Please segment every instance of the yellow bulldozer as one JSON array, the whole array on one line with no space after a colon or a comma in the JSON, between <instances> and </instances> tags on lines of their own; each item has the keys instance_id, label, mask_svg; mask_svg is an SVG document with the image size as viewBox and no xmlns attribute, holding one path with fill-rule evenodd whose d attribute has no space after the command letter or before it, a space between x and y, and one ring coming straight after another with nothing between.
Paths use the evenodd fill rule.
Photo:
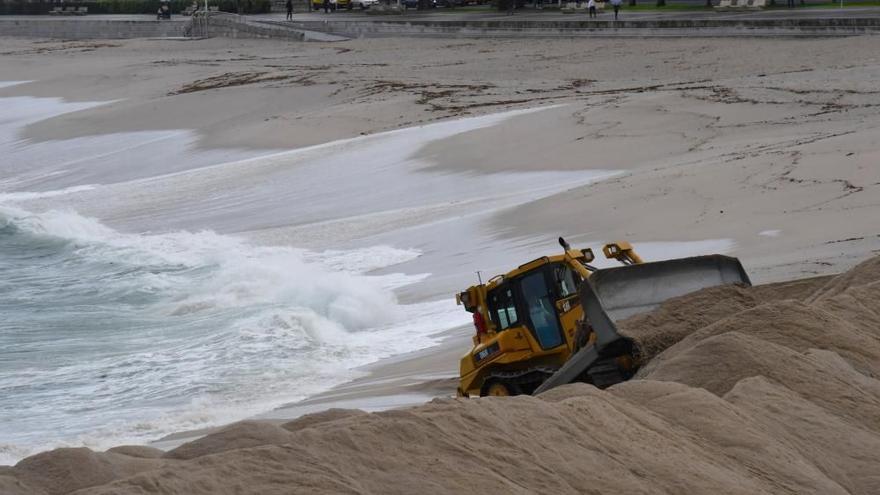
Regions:
<instances>
[{"instance_id":1,"label":"yellow bulldozer","mask_svg":"<svg viewBox=\"0 0 880 495\"><path fill-rule=\"evenodd\" d=\"M627 241L604 244L602 250L605 257L619 262L622 266L600 269L591 265L595 257L591 249L574 250L560 237L563 254L538 258L511 271L474 286L456 295L456 301L472 314L476 332L473 338L474 347L460 360L459 396L474 396L536 394L565 383L583 381L602 388L630 379L642 364L637 342L618 331L616 323L629 317L652 310L668 299L709 287L727 284L751 285L749 279L738 259L717 254L645 263Z\"/></svg>"}]
</instances>

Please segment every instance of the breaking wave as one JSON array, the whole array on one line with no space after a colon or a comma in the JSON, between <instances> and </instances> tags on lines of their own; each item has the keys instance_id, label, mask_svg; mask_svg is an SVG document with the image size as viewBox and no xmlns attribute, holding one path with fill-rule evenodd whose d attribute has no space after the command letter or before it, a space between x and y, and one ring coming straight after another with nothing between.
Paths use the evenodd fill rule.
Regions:
<instances>
[{"instance_id":1,"label":"breaking wave","mask_svg":"<svg viewBox=\"0 0 880 495\"><path fill-rule=\"evenodd\" d=\"M0 464L48 446L45 439L62 439L61 444L100 447L126 442L146 441L171 432L229 422L311 395L356 376L354 368L385 357L433 345L436 332L462 322L461 314L447 301L399 305L392 290L420 280L428 275L366 275L369 271L416 258L420 253L381 245L353 251L312 252L284 247L258 247L238 238L207 232L127 234L72 212L56 211L36 214L0 205L0 314L0 346L6 355L0 362L0 426L4 444L0 444Z\"/></svg>"}]
</instances>

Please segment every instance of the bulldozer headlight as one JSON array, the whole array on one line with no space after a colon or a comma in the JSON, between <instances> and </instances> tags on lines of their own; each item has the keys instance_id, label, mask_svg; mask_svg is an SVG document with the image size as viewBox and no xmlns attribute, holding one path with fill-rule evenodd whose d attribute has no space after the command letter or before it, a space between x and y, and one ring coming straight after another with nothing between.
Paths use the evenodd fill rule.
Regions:
<instances>
[{"instance_id":1,"label":"bulldozer headlight","mask_svg":"<svg viewBox=\"0 0 880 495\"><path fill-rule=\"evenodd\" d=\"M595 258L595 256L591 248L585 248L587 249L582 249L581 252L583 256L586 263L588 263L592 262Z\"/></svg>"}]
</instances>

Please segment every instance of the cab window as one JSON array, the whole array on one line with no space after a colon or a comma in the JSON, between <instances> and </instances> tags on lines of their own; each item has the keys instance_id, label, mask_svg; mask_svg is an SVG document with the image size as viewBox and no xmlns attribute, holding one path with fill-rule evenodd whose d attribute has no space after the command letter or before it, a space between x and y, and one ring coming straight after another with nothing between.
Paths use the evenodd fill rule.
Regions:
<instances>
[{"instance_id":1,"label":"cab window","mask_svg":"<svg viewBox=\"0 0 880 495\"><path fill-rule=\"evenodd\" d=\"M518 324L518 318L512 289L506 285L495 289L488 294L488 304L490 311L491 318L496 325L499 331Z\"/></svg>"},{"instance_id":2,"label":"cab window","mask_svg":"<svg viewBox=\"0 0 880 495\"><path fill-rule=\"evenodd\" d=\"M531 273L521 279L521 289L523 297L525 310L531 323L531 327L539 343L544 350L556 347L563 343L562 337L556 312L552 299L552 290L545 275L546 271L542 270Z\"/></svg>"},{"instance_id":3,"label":"cab window","mask_svg":"<svg viewBox=\"0 0 880 495\"><path fill-rule=\"evenodd\" d=\"M554 267L554 279L556 283L557 294L559 299L563 299L576 294L580 280L580 276L576 273L568 265L559 264Z\"/></svg>"}]
</instances>

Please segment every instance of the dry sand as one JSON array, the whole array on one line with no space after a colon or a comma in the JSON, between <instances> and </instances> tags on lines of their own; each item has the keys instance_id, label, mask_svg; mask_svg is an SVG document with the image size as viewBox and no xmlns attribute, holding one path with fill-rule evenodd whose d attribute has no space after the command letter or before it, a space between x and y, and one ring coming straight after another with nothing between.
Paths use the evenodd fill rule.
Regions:
<instances>
[{"instance_id":1,"label":"dry sand","mask_svg":"<svg viewBox=\"0 0 880 495\"><path fill-rule=\"evenodd\" d=\"M625 238L635 242L732 238L754 281L775 281L842 272L878 250L880 207L878 55L873 37L825 40L358 40L330 45L248 40L73 42L2 39L0 80L33 80L38 82L0 89L0 95L62 96L76 100L124 99L115 104L53 118L27 127L24 138L46 140L129 130L191 128L199 131L202 147L290 148L455 117L543 105L562 105L543 112L430 145L419 153L437 162L434 169L467 171L617 169L625 175L504 212L484 227L503 241L564 234L572 241ZM781 286L717 290L674 302L646 319L657 340L656 357L635 380L602 392L584 385L566 386L539 397L468 400L441 399L412 409L371 414L321 413L284 424L242 423L171 452L131 446L105 453L69 448L41 454L0 470L0 493L197 493L605 492L624 489L640 493L880 493L880 391L878 387L878 260L858 272ZM349 395L392 394L417 384L420 374L454 373L460 349L448 345L430 359L398 360L377 369L372 384L350 386ZM338 390L324 398L325 406L347 396Z\"/></svg>"},{"instance_id":2,"label":"dry sand","mask_svg":"<svg viewBox=\"0 0 880 495\"><path fill-rule=\"evenodd\" d=\"M880 322L880 256L834 278L820 277L792 284L710 289L670 301L651 315L631 319L625 324L632 333L647 332L667 339L636 379L602 391L586 384L565 385L538 396L472 399L439 399L415 408L374 413L334 409L279 425L250 421L238 423L161 455L153 449L126 447L100 454L84 449L60 449L28 458L0 473L0 486L9 494L280 493L601 493L624 491L629 493L822 494L874 494L880 488Z\"/></svg>"}]
</instances>

